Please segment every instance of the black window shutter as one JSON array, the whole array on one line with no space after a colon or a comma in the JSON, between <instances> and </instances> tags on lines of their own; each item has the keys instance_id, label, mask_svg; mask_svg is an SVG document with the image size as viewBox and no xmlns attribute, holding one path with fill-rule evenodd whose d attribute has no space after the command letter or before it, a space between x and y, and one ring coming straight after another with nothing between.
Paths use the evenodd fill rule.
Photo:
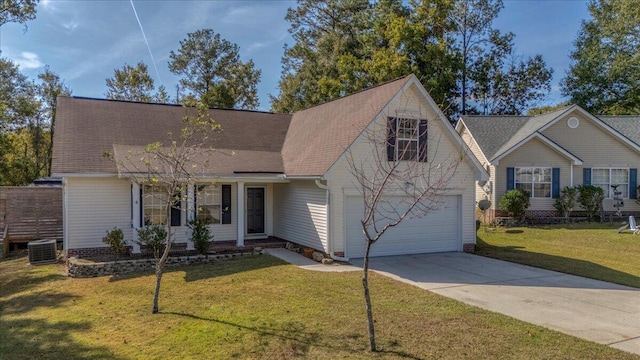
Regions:
<instances>
[{"instance_id":1,"label":"black window shutter","mask_svg":"<svg viewBox=\"0 0 640 360\"><path fill-rule=\"evenodd\" d=\"M583 168L583 185L591 185L591 168Z\"/></svg>"},{"instance_id":2,"label":"black window shutter","mask_svg":"<svg viewBox=\"0 0 640 360\"><path fill-rule=\"evenodd\" d=\"M427 148L428 150L427 143L427 119L423 119L419 121L419 141L418 156L420 162L427 162Z\"/></svg>"},{"instance_id":3,"label":"black window shutter","mask_svg":"<svg viewBox=\"0 0 640 360\"><path fill-rule=\"evenodd\" d=\"M631 168L629 171L629 177L630 175L629 184L629 198L632 199L637 199L637 188L638 184L637 180L637 168Z\"/></svg>"},{"instance_id":4,"label":"black window shutter","mask_svg":"<svg viewBox=\"0 0 640 360\"><path fill-rule=\"evenodd\" d=\"M181 207L181 196L179 192L177 195L178 199L172 204L171 211L171 216L170 223L171 221L171 226L181 226L181 212L182 214Z\"/></svg>"},{"instance_id":5,"label":"black window shutter","mask_svg":"<svg viewBox=\"0 0 640 360\"><path fill-rule=\"evenodd\" d=\"M388 121L388 127L387 150L387 161L394 161L395 159L396 134L396 119L389 116Z\"/></svg>"},{"instance_id":6,"label":"black window shutter","mask_svg":"<svg viewBox=\"0 0 640 360\"><path fill-rule=\"evenodd\" d=\"M559 198L560 196L560 168L552 168L552 198Z\"/></svg>"},{"instance_id":7,"label":"black window shutter","mask_svg":"<svg viewBox=\"0 0 640 360\"><path fill-rule=\"evenodd\" d=\"M221 189L222 191L221 198L222 196L222 218L221 220L222 224L231 224L231 185L222 185Z\"/></svg>"},{"instance_id":8,"label":"black window shutter","mask_svg":"<svg viewBox=\"0 0 640 360\"><path fill-rule=\"evenodd\" d=\"M507 180L506 189L509 190L513 190L515 187L515 177L514 168L512 167L507 167Z\"/></svg>"}]
</instances>

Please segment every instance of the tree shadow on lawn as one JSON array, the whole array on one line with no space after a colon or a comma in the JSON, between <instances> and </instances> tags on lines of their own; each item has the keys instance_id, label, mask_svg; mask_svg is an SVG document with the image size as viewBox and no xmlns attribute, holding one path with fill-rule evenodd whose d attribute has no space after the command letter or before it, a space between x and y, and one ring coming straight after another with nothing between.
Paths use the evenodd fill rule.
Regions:
<instances>
[{"instance_id":1,"label":"tree shadow on lawn","mask_svg":"<svg viewBox=\"0 0 640 360\"><path fill-rule=\"evenodd\" d=\"M312 345L313 346L324 349L328 349L355 354L361 354L369 350L364 347L356 349L344 347L336 346L344 341L344 337L332 337L328 340L321 340L321 334L316 331L307 331L305 325L300 322L291 322L284 324L282 328L272 328L265 326L258 326L254 327L214 318L208 318L190 314L174 312L162 312L161 310L160 314L171 315L190 318L196 320L212 322L245 330L258 333L262 336L267 336L276 338L294 344L293 348L299 352L298 356L307 355ZM389 354L408 359L421 359L423 358L401 351L397 351L382 349L377 352L383 354ZM361 338L359 334L352 333L345 337L355 340ZM362 336L363 345L368 345L368 340ZM328 336L325 333L324 337Z\"/></svg>"},{"instance_id":2,"label":"tree shadow on lawn","mask_svg":"<svg viewBox=\"0 0 640 360\"><path fill-rule=\"evenodd\" d=\"M206 264L194 264L190 265L184 264L173 266L166 266L163 273L165 274L173 272L185 272L184 280L188 282L236 274L246 271L252 271L277 266L289 265L288 263L280 259L264 253L263 255L248 257L228 259L213 262ZM113 282L147 276L154 275L155 271L138 271L131 273L111 276L109 281Z\"/></svg>"},{"instance_id":3,"label":"tree shadow on lawn","mask_svg":"<svg viewBox=\"0 0 640 360\"><path fill-rule=\"evenodd\" d=\"M588 261L560 256L527 251L523 246L497 246L489 244L478 237L476 244L476 254L479 255L550 270L589 278L637 288L640 288L640 277L604 266Z\"/></svg>"},{"instance_id":4,"label":"tree shadow on lawn","mask_svg":"<svg viewBox=\"0 0 640 360\"><path fill-rule=\"evenodd\" d=\"M71 335L78 332L91 333L91 323L86 321L80 322L74 322L62 321L53 323L44 319L14 319L10 320L2 319L0 329L0 352L2 358L13 359L113 359L125 359L112 353L105 347L92 347L78 343Z\"/></svg>"},{"instance_id":5,"label":"tree shadow on lawn","mask_svg":"<svg viewBox=\"0 0 640 360\"><path fill-rule=\"evenodd\" d=\"M15 359L120 359L105 347L97 347L81 344L74 340L72 334L85 333L90 334L92 323L85 321L78 322L66 321L54 321L49 319L33 318L31 312L40 308L58 308L66 306L80 297L69 293L46 290L37 291L37 288L47 282L60 281L61 286L66 277L56 274L41 274L37 268L17 269L21 271L13 271L10 275L12 279L3 284L3 290L0 299L0 358Z\"/></svg>"}]
</instances>

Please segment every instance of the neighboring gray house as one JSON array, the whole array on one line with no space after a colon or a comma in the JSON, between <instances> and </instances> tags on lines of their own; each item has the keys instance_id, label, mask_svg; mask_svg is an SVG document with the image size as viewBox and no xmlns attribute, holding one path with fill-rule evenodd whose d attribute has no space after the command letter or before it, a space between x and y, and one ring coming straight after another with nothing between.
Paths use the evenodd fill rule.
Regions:
<instances>
[{"instance_id":1,"label":"neighboring gray house","mask_svg":"<svg viewBox=\"0 0 640 360\"><path fill-rule=\"evenodd\" d=\"M558 216L553 205L561 190L566 187L587 184L603 187L606 198L603 205L605 211L615 211L612 185L617 185L618 190L622 192L623 212L632 214L640 211L638 199L638 168L640 164L640 116L594 116L577 105L573 105L546 114L535 116L462 116L456 125L456 130L490 174L490 180L483 186L478 186L476 192L477 201L485 198L491 201L490 217L503 215L498 210L500 198L508 189L521 188L529 190L532 195L528 216Z\"/></svg>"},{"instance_id":2,"label":"neighboring gray house","mask_svg":"<svg viewBox=\"0 0 640 360\"><path fill-rule=\"evenodd\" d=\"M218 149L212 157L210 173L203 174L197 184L190 187L188 201L197 199L197 208L205 208L213 222L214 241L235 241L237 246L243 246L245 240L274 236L322 251L334 257L363 257L365 246L360 228L362 201L348 168L345 153L350 152L357 161L369 161L370 145L362 134L373 126L387 126L389 116L399 117L412 113L410 121L425 121L431 138L438 138L427 147L430 156L441 154L457 154L465 157L454 179L459 186L447 194L448 206L423 218L408 219L373 247L373 256L399 254L466 250L473 248L476 240L474 214L476 181L488 179L487 174L414 75L410 76L293 114L277 114L253 111L210 109L210 115L223 127L211 145ZM67 97L59 97L58 102L52 171L54 176L63 178L64 196L64 248L69 256L80 256L107 251L101 240L106 231L116 226L124 230L127 241L135 240L136 232L148 220L160 223L170 221L175 225L177 248L192 248L185 220L194 216L194 204L180 204L183 211L176 211L168 220L154 205L154 196L146 193L111 161L103 157L104 151L112 151L117 159L131 150L165 138L168 131L178 132L186 108L179 106ZM425 139L410 139L418 143Z\"/></svg>"}]
</instances>

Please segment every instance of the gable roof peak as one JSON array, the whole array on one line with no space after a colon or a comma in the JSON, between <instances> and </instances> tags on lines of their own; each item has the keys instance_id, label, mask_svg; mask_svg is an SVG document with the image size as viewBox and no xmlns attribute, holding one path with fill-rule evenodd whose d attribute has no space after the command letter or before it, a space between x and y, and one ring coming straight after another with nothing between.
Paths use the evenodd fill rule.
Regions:
<instances>
[{"instance_id":1,"label":"gable roof peak","mask_svg":"<svg viewBox=\"0 0 640 360\"><path fill-rule=\"evenodd\" d=\"M282 152L286 175L295 176L317 176L324 175L335 162L361 133L405 86L414 81L418 81L414 74L410 75L336 99L332 101L303 110L294 113L284 143Z\"/></svg>"}]
</instances>

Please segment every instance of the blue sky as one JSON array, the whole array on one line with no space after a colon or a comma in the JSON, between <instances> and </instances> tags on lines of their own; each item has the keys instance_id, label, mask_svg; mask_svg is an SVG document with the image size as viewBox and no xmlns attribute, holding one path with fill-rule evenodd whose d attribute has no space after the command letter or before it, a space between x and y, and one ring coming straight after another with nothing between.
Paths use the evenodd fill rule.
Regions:
<instances>
[{"instance_id":1,"label":"blue sky","mask_svg":"<svg viewBox=\"0 0 640 360\"><path fill-rule=\"evenodd\" d=\"M289 24L284 20L287 8L295 6L295 1L171 1L133 0L155 62L151 58L130 1L124 0L96 1L85 0L65 1L48 0L40 2L36 19L27 23L28 31L20 24L6 24L0 28L0 48L3 57L7 57L19 64L23 73L34 79L46 64L63 78L77 96L103 98L106 88L105 79L112 76L115 68L120 68L126 63L133 65L140 61L145 61L157 86L163 84L174 97L178 78L169 72L167 66L170 51L178 49L180 40L186 38L187 33L210 27L224 38L239 45L241 58L246 61L251 58L262 72L259 88L260 110L270 109L269 94L277 95L277 83L280 76L283 46L293 42L288 31ZM582 20L589 17L585 0L505 0L505 6L494 25L499 30L515 32L517 53L527 56L540 54L554 71L552 91L545 103L553 104L563 100L557 87L569 64L568 56Z\"/></svg>"}]
</instances>

